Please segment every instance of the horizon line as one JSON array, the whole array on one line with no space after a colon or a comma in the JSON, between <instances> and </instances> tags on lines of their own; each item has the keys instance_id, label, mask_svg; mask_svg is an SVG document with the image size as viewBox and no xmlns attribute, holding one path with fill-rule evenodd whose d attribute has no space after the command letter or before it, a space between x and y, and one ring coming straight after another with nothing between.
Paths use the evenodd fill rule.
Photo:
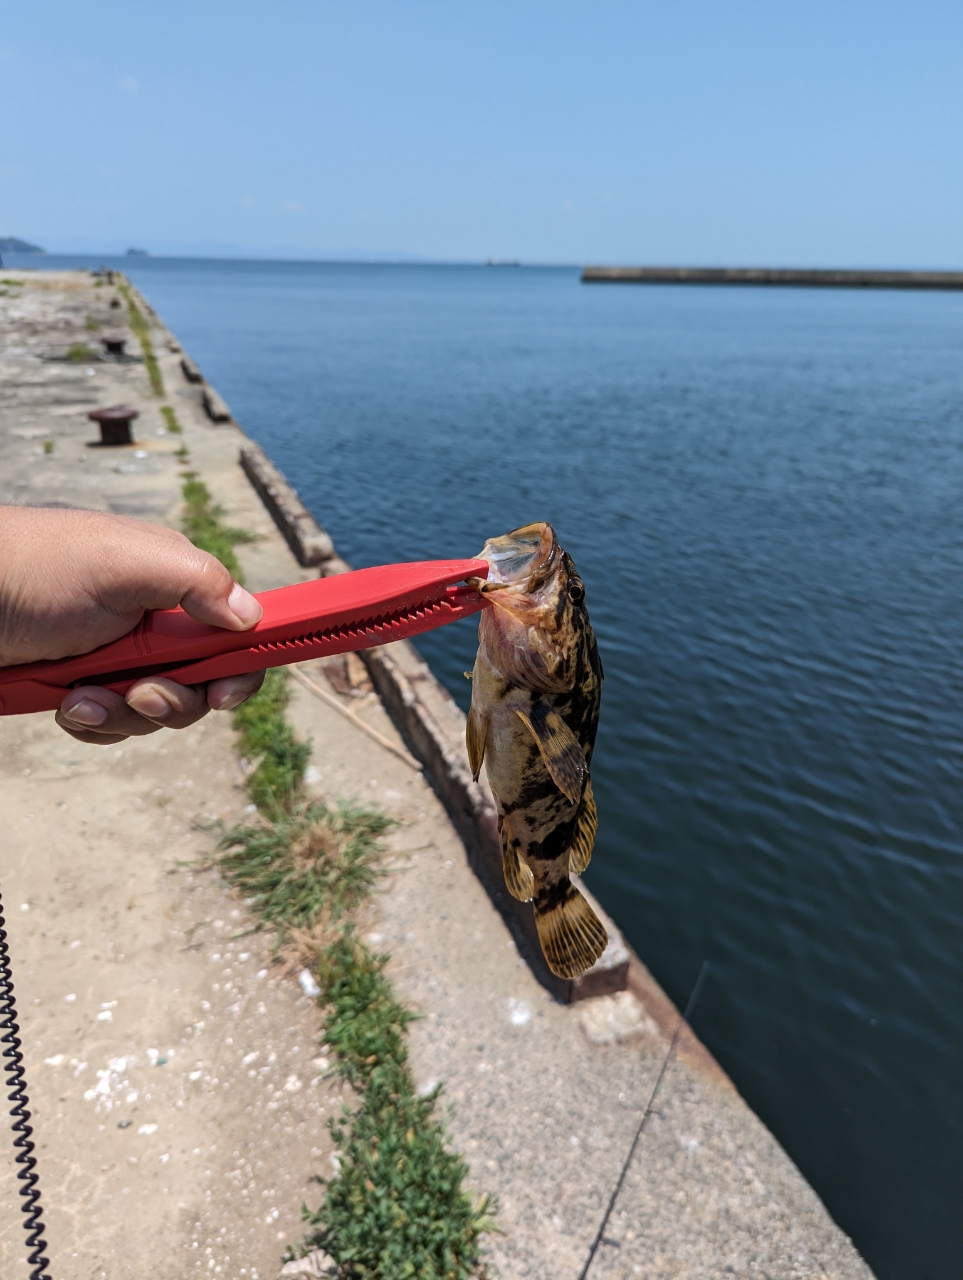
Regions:
<instances>
[{"instance_id":1,"label":"horizon line","mask_svg":"<svg viewBox=\"0 0 963 1280\"><path fill-rule=\"evenodd\" d=\"M545 261L500 257L474 258L434 258L415 255L398 255L316 256L294 257L273 253L159 252L144 251L140 252L80 249L76 250L42 250L28 251L0 250L10 258L112 258L133 261L191 260L196 261L246 261L326 264L333 265L462 266L484 266L496 268L535 267L581 269L587 264L579 261Z\"/></svg>"}]
</instances>

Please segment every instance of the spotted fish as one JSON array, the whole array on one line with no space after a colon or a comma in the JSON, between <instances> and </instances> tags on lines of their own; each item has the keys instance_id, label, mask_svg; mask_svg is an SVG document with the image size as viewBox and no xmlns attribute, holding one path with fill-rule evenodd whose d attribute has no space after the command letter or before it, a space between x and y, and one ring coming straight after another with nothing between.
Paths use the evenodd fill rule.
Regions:
<instances>
[{"instance_id":1,"label":"spotted fish","mask_svg":"<svg viewBox=\"0 0 963 1280\"><path fill-rule=\"evenodd\" d=\"M466 732L469 760L476 781L483 763L496 801L504 877L508 891L521 902L532 900L540 944L550 968L558 977L575 978L596 962L608 943L605 928L569 876L583 872L590 861L597 829L597 814L589 768L599 717L602 672L596 642L584 603L584 587L570 556L561 549L551 524L535 523L487 541L480 555L490 566L488 581L472 580L491 605L480 614L478 650L472 676L472 701Z\"/></svg>"}]
</instances>

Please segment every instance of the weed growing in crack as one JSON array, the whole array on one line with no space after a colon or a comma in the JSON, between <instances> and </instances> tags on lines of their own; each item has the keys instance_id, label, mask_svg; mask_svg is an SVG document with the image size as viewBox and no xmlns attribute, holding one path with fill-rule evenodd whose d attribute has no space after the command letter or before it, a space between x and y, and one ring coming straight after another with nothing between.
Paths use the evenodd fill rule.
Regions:
<instances>
[{"instance_id":1,"label":"weed growing in crack","mask_svg":"<svg viewBox=\"0 0 963 1280\"><path fill-rule=\"evenodd\" d=\"M139 341L153 392L158 396L163 396L164 390L162 377L153 347L147 322L133 298L129 284L124 278L118 275L116 279L117 287L127 303L131 329Z\"/></svg>"},{"instance_id":2,"label":"weed growing in crack","mask_svg":"<svg viewBox=\"0 0 963 1280\"><path fill-rule=\"evenodd\" d=\"M245 894L262 921L283 930L312 928L321 918L333 925L359 907L381 874L379 838L392 822L382 813L342 801L331 807L318 802L300 802L271 822L237 827L225 834L220 847L227 850L217 863L226 879Z\"/></svg>"},{"instance_id":3,"label":"weed growing in crack","mask_svg":"<svg viewBox=\"0 0 963 1280\"><path fill-rule=\"evenodd\" d=\"M241 753L248 761L259 761L247 778L247 788L253 801L265 814L276 822L283 821L300 801L303 777L311 751L310 745L299 740L283 713L290 697L287 672L279 667L267 671L263 685L259 692L238 707L234 714L234 723L239 735L238 745Z\"/></svg>"},{"instance_id":4,"label":"weed growing in crack","mask_svg":"<svg viewBox=\"0 0 963 1280\"><path fill-rule=\"evenodd\" d=\"M383 971L388 957L376 957L346 929L323 952L317 968L326 1007L325 1039L337 1055L339 1073L359 1095L359 1107L328 1123L341 1152L339 1175L325 1182L325 1199L318 1211L303 1214L313 1230L304 1240L303 1249L321 1247L338 1261L343 1280L401 1280L408 1276L445 1280L468 1280L485 1272L480 1257L480 1236L495 1229L491 1203L486 1196L474 1204L462 1187L469 1167L449 1146L445 1130L433 1114L439 1089L422 1098L416 1095L408 1068L405 1029L414 1015L396 1000Z\"/></svg>"},{"instance_id":5,"label":"weed growing in crack","mask_svg":"<svg viewBox=\"0 0 963 1280\"><path fill-rule=\"evenodd\" d=\"M222 562L238 582L243 581L243 575L234 551L236 545L256 541L255 536L244 530L226 526L221 519L223 512L221 507L214 503L208 487L195 476L186 477L182 490L185 504L183 522L184 531L194 544L213 555Z\"/></svg>"}]
</instances>

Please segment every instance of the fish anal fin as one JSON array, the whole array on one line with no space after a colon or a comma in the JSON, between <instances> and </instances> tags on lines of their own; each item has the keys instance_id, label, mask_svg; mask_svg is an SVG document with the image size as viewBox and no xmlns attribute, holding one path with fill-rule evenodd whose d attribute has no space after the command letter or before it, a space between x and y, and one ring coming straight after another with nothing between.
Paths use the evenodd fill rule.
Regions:
<instances>
[{"instance_id":1,"label":"fish anal fin","mask_svg":"<svg viewBox=\"0 0 963 1280\"><path fill-rule=\"evenodd\" d=\"M552 888L551 894L541 895L535 900L535 918L540 944L549 967L556 976L571 979L578 977L592 966L604 952L608 942L606 930L587 901L567 878Z\"/></svg>"},{"instance_id":2,"label":"fish anal fin","mask_svg":"<svg viewBox=\"0 0 963 1280\"><path fill-rule=\"evenodd\" d=\"M534 894L534 876L528 865L521 859L518 848L518 842L511 827L510 820L504 815L499 818L498 829L502 855L503 874L506 886L511 896L522 902L530 901Z\"/></svg>"},{"instance_id":3,"label":"fish anal fin","mask_svg":"<svg viewBox=\"0 0 963 1280\"><path fill-rule=\"evenodd\" d=\"M586 777L584 791L576 825L575 835L569 854L569 870L571 874L580 875L586 870L591 859L598 826L597 809L595 804L591 777Z\"/></svg>"},{"instance_id":4,"label":"fish anal fin","mask_svg":"<svg viewBox=\"0 0 963 1280\"><path fill-rule=\"evenodd\" d=\"M487 719L479 713L473 705L469 711L466 728L466 745L473 779L477 782L484 758L488 724Z\"/></svg>"},{"instance_id":5,"label":"fish anal fin","mask_svg":"<svg viewBox=\"0 0 963 1280\"><path fill-rule=\"evenodd\" d=\"M540 700L533 705L530 717L516 707L516 713L532 734L537 744L544 764L554 782L571 803L576 804L582 796L583 781L587 771L587 766L583 750L574 734L557 711L544 701Z\"/></svg>"}]
</instances>

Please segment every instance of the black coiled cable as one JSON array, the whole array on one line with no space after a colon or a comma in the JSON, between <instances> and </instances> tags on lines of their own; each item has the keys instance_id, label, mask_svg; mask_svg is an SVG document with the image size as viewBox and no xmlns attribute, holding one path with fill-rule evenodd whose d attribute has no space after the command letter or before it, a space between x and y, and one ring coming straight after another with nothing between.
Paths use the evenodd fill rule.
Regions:
<instances>
[{"instance_id":1,"label":"black coiled cable","mask_svg":"<svg viewBox=\"0 0 963 1280\"><path fill-rule=\"evenodd\" d=\"M12 1127L15 1134L16 1163L21 1166L17 1176L21 1183L19 1194L24 1198L21 1207L26 1216L23 1223L27 1236L28 1264L31 1268L30 1280L51 1280L48 1269L49 1261L44 1252L46 1248L36 1165L24 1075L11 969L2 900L0 895L0 1025L3 1065L9 1102L16 1104L9 1111L14 1120Z\"/></svg>"}]
</instances>

